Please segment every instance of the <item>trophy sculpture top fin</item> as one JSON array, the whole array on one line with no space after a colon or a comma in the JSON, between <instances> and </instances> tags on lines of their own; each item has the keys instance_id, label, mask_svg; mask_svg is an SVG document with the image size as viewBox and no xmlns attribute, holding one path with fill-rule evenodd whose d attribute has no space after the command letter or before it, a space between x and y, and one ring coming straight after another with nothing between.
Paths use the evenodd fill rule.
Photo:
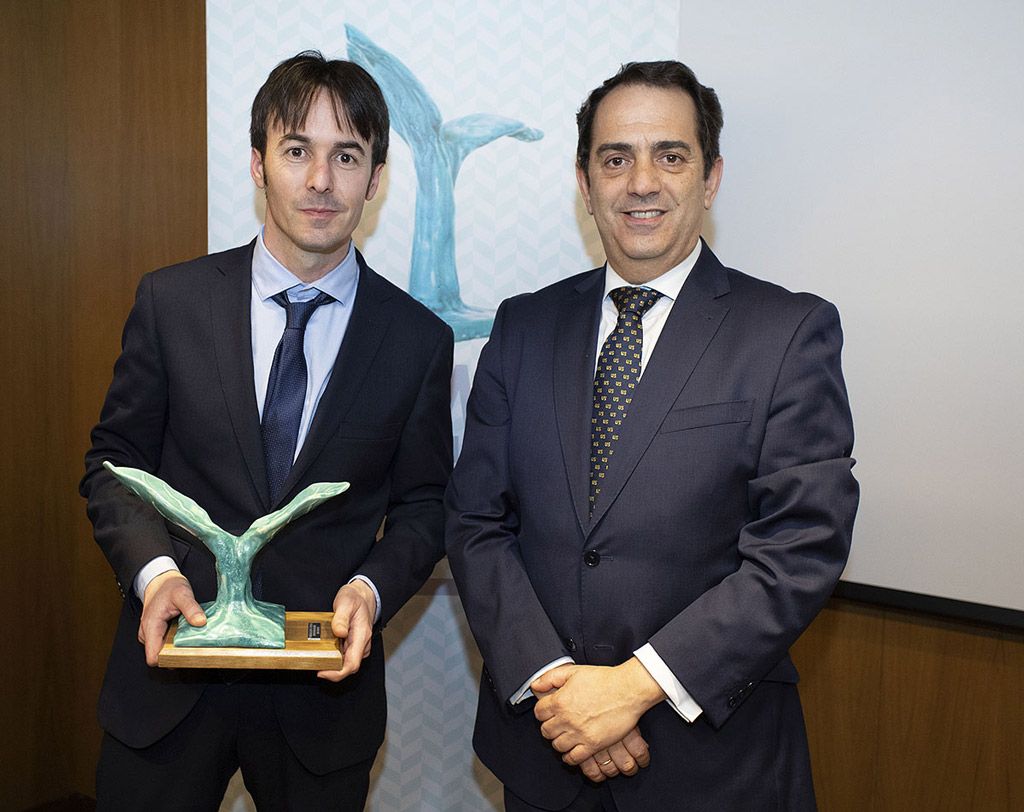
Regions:
<instances>
[{"instance_id":1,"label":"trophy sculpture top fin","mask_svg":"<svg viewBox=\"0 0 1024 812\"><path fill-rule=\"evenodd\" d=\"M154 508L169 521L181 527L199 539L215 555L218 589L216 600L201 605L208 619L204 627L192 627L181 617L174 646L206 646L264 648L284 648L284 606L254 599L250 578L251 565L256 553L291 521L309 512L323 502L349 489L349 482L315 483L305 488L285 506L255 520L241 536L232 535L215 524L204 509L189 497L179 492L158 477L136 468L115 466L106 460L102 465L129 490Z\"/></svg>"}]
</instances>

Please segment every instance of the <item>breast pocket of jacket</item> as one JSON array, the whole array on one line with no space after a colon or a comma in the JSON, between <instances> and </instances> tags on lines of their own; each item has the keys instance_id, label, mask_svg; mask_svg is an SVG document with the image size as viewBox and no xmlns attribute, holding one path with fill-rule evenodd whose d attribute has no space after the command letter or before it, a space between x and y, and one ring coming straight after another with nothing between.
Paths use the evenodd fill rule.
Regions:
<instances>
[{"instance_id":1,"label":"breast pocket of jacket","mask_svg":"<svg viewBox=\"0 0 1024 812\"><path fill-rule=\"evenodd\" d=\"M373 424L350 422L341 422L329 446L332 453L325 458L329 465L341 466L336 475L344 475L344 478L353 481L357 478L363 482L376 482L385 476L401 437L402 423L391 423ZM359 468L352 470L349 466L355 462Z\"/></svg>"},{"instance_id":2,"label":"breast pocket of jacket","mask_svg":"<svg viewBox=\"0 0 1024 812\"><path fill-rule=\"evenodd\" d=\"M668 413L660 428L660 434L666 434L722 425L749 423L752 417L755 401L753 399L706 404L675 409Z\"/></svg>"}]
</instances>

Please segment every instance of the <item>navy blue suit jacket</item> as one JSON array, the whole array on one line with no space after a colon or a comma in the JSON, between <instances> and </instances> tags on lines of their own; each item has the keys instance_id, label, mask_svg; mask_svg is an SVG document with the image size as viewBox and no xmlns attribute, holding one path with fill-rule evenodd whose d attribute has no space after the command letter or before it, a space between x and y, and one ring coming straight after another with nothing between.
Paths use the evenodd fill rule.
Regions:
<instances>
[{"instance_id":1,"label":"navy blue suit jacket","mask_svg":"<svg viewBox=\"0 0 1024 812\"><path fill-rule=\"evenodd\" d=\"M562 765L532 715L506 701L537 669L566 654L580 663L616 666L648 641L704 711L691 726L663 702L642 717L640 728L651 747L651 765L634 777L615 777L610 784L620 809L800 809L814 806L804 728L788 649L826 602L846 562L858 496L852 469L853 428L840 366L841 330L835 307L812 294L795 294L722 266L706 245L672 309L634 396L592 517L588 515L592 389L604 270L593 270L503 303L480 359L469 404L464 446L447 493L447 546L453 572L485 665L474 742L481 759L517 796L544 809L564 808L580 789L581 773Z\"/></svg>"},{"instance_id":2,"label":"navy blue suit jacket","mask_svg":"<svg viewBox=\"0 0 1024 812\"><path fill-rule=\"evenodd\" d=\"M328 384L278 504L269 499L253 376L250 309L252 244L157 271L143 278L124 330L121 352L87 458L82 488L98 542L114 570L125 599L99 702L101 727L130 747L146 747L170 731L188 714L209 681L220 677L204 670L148 668L136 636L141 605L130 589L138 569L158 555L173 557L201 602L215 598L214 558L202 544L126 491L100 464L105 460L150 471L199 503L222 528L239 535L255 519L283 505L313 481L350 481L351 489L288 526L256 556L252 574L263 582L260 598L297 610L329 611L338 588L359 571L378 587L385 623L421 585L443 553L443 492L451 466L450 382L453 342L451 329L411 297L373 272L357 254L360 275L354 309ZM317 680L312 673L259 672L273 687L275 709L289 744L308 769L321 774L372 757L384 737L385 713L382 648L378 633L359 673L336 685ZM374 540L386 515L382 541Z\"/></svg>"}]
</instances>

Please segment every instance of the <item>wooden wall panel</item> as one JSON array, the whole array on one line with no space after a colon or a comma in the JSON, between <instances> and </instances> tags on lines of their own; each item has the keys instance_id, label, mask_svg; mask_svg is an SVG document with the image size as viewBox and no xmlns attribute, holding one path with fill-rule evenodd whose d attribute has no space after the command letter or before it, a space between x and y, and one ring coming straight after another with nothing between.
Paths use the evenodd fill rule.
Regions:
<instances>
[{"instance_id":1,"label":"wooden wall panel","mask_svg":"<svg viewBox=\"0 0 1024 812\"><path fill-rule=\"evenodd\" d=\"M810 739L818 800L822 810L858 812L862 810L1024 810L1024 635L898 611L866 607L834 599L798 643L793 653L803 677L801 688Z\"/></svg>"},{"instance_id":2,"label":"wooden wall panel","mask_svg":"<svg viewBox=\"0 0 1024 812\"><path fill-rule=\"evenodd\" d=\"M0 34L0 86L9 132L0 142L0 244L4 259L0 317L3 333L3 522L0 539L2 561L3 735L0 739L0 808L16 810L77 791L91 794L99 736L94 707L120 602L109 568L93 542L77 490L82 461L119 346L120 331L139 277L152 268L204 253L206 241L205 130L205 8L202 2L104 0L100 1L6 3Z\"/></svg>"},{"instance_id":3,"label":"wooden wall panel","mask_svg":"<svg viewBox=\"0 0 1024 812\"><path fill-rule=\"evenodd\" d=\"M792 652L801 674L800 690L812 747L812 763L815 770L816 783L819 804L824 809L859 809L857 802L874 796L876 779L874 767L877 762L882 709L882 646L885 614L880 610L850 606L845 611L827 608L800 639ZM830 769L838 763L843 769Z\"/></svg>"},{"instance_id":4,"label":"wooden wall panel","mask_svg":"<svg viewBox=\"0 0 1024 812\"><path fill-rule=\"evenodd\" d=\"M7 9L0 35L0 91L7 123L0 145L0 249L3 253L2 312L2 432L3 546L0 550L4 579L0 594L3 702L0 764L6 780L38 785L46 779L47 766L35 754L48 746L52 757L65 760L70 752L65 741L57 738L54 679L58 667L56 646L49 641L65 637L64 608L56 596L66 593L67 581L55 543L63 528L55 503L55 465L49 464L66 428L62 423L60 404L53 404L54 386L40 371L48 367L59 377L67 368L58 352L64 331L58 313L66 293L61 287L60 269L67 266L67 248L53 236L67 230L69 214L62 191L66 168L66 120L58 91L63 73L62 53L53 47L53 32L60 29L60 10L46 5L17 4ZM22 798L2 787L0 798Z\"/></svg>"}]
</instances>

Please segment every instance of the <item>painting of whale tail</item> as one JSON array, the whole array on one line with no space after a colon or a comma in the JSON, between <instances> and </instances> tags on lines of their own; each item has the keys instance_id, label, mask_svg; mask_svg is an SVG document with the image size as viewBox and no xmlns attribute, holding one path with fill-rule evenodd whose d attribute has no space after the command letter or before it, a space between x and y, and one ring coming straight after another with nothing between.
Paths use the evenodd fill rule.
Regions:
<instances>
[{"instance_id":1,"label":"painting of whale tail","mask_svg":"<svg viewBox=\"0 0 1024 812\"><path fill-rule=\"evenodd\" d=\"M389 109L392 127L410 148L417 176L417 190L409 292L443 318L453 329L457 340L488 336L493 319L492 311L468 306L462 301L455 257L455 208L454 187L461 165L469 153L503 136L527 142L541 140L543 133L516 120L496 115L479 113L444 122L439 110L425 88L399 59L381 48L355 27L346 25L349 58L369 72L381 87Z\"/></svg>"},{"instance_id":2,"label":"painting of whale tail","mask_svg":"<svg viewBox=\"0 0 1024 812\"><path fill-rule=\"evenodd\" d=\"M285 648L285 606L258 600L253 596L250 575L253 558L286 524L310 511L321 503L347 490L350 483L316 483L305 488L286 506L254 521L241 536L232 535L213 522L206 511L189 497L177 491L158 477L136 468L115 466L106 460L103 466L130 491L152 506L169 521L186 530L197 538L213 553L216 562L217 582L217 599L200 604L208 619L206 625L193 627L181 616L174 642L175 647L206 647Z\"/></svg>"}]
</instances>

